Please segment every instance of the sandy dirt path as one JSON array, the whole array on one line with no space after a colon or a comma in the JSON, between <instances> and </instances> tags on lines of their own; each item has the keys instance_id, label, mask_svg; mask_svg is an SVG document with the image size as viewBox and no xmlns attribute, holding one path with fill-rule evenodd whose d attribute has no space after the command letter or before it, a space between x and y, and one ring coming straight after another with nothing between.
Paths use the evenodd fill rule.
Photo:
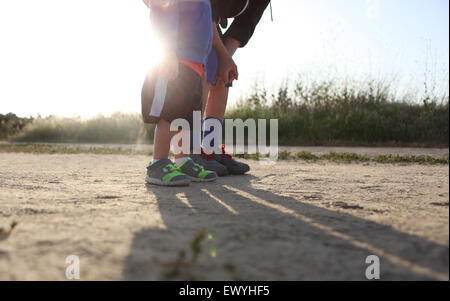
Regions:
<instances>
[{"instance_id":1,"label":"sandy dirt path","mask_svg":"<svg viewBox=\"0 0 450 301\"><path fill-rule=\"evenodd\" d=\"M7 228L13 220L19 223L11 235L0 238L0 280L65 280L66 256L73 255L80 257L80 280L162 280L168 278L180 251L185 250L189 259L191 242L201 229L210 236L201 243L202 249L195 264L180 266L180 274L170 279L229 280L365 280L366 256L374 254L381 258L381 280L449 280L449 165L438 166L281 162L269 168L251 160L252 173L246 176L221 178L215 184L195 184L188 188L171 189L146 186L143 182L148 158L140 156L98 155L49 155L0 153L0 227Z\"/></svg>"}]
</instances>

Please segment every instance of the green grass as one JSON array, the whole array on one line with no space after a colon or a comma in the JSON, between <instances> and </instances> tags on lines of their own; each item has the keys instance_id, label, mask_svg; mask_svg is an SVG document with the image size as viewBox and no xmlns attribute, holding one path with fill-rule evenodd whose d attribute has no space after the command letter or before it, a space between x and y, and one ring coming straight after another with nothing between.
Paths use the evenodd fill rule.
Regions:
<instances>
[{"instance_id":1,"label":"green grass","mask_svg":"<svg viewBox=\"0 0 450 301\"><path fill-rule=\"evenodd\" d=\"M153 140L154 125L144 125L139 114L132 114L116 113L111 116L104 116L100 115L86 120L79 118L63 118L52 116L45 118L38 117L31 122L24 126L22 130L14 135L10 136L8 140L22 142L51 142L74 143L113 143L132 144L147 143Z\"/></svg>"},{"instance_id":2,"label":"green grass","mask_svg":"<svg viewBox=\"0 0 450 301\"><path fill-rule=\"evenodd\" d=\"M175 259L165 262L161 261L156 258L153 259L155 263L160 264L164 268L163 277L167 280L181 279L185 281L194 281L200 278L196 275L195 271L197 267L198 258L207 254L204 251L207 246L207 236L205 230L199 230L196 234L192 241L189 244L189 251L181 250L178 253ZM223 265L224 272L225 270L232 281L240 280L236 272L236 268L233 264L227 263Z\"/></svg>"},{"instance_id":3,"label":"green grass","mask_svg":"<svg viewBox=\"0 0 450 301\"><path fill-rule=\"evenodd\" d=\"M449 164L449 158L437 158L430 156L411 156L389 155L380 155L373 158L374 163L375 162L380 163L413 163L433 165L440 164Z\"/></svg>"},{"instance_id":4,"label":"green grass","mask_svg":"<svg viewBox=\"0 0 450 301\"><path fill-rule=\"evenodd\" d=\"M294 154L286 151L279 152L278 160L282 161L291 160L295 161L314 162L321 161L339 163L362 163L371 162L383 164L387 164L406 163L413 164L436 165L438 164L449 165L449 157L445 158L438 158L430 156L418 156L410 155L412 156L389 155L379 155L372 158L368 157L369 156L354 153L344 152L331 152L318 155L305 151L298 152ZM246 155L235 155L238 158L253 160L258 160L262 157L258 154L252 155L244 154Z\"/></svg>"},{"instance_id":5,"label":"green grass","mask_svg":"<svg viewBox=\"0 0 450 301\"><path fill-rule=\"evenodd\" d=\"M293 146L321 145L334 146L418 146L426 147L449 145L449 95L398 95L395 89L381 81L368 80L362 83L358 81L347 81L343 83L338 80L311 81L299 79L289 84L282 85L275 93L270 94L266 89L255 86L250 94L228 108L226 118L246 120L250 118L267 120L279 119L279 144ZM13 114L0 115L0 139L12 141L31 142L102 143L124 143L129 144L150 143L153 138L154 126L144 125L139 114L129 114L117 113L110 116L98 116L86 120L79 118L61 118L53 116L45 118L37 117L33 119L19 118Z\"/></svg>"},{"instance_id":6,"label":"green grass","mask_svg":"<svg viewBox=\"0 0 450 301\"><path fill-rule=\"evenodd\" d=\"M196 233L194 239L189 243L190 257L189 259L187 253L184 249L179 251L176 258L170 261L164 262L156 258L153 259L155 263L160 264L164 269L164 275L163 275L166 280L172 280L176 278L180 278L189 281L195 281L196 277L194 274L194 269L197 262L198 258L202 253L204 241L207 237L204 230L201 230Z\"/></svg>"},{"instance_id":7,"label":"green grass","mask_svg":"<svg viewBox=\"0 0 450 301\"><path fill-rule=\"evenodd\" d=\"M226 118L245 120L249 118L262 119L278 119L279 129L279 145L301 145L380 146L449 146L449 96L411 95L398 96L392 87L381 82L371 81L360 84L351 81L343 84L336 80L317 82L310 82L300 79L292 85L285 85L280 87L277 92L270 95L266 89L255 86L250 96L241 99L238 104L228 110Z\"/></svg>"},{"instance_id":8,"label":"green grass","mask_svg":"<svg viewBox=\"0 0 450 301\"><path fill-rule=\"evenodd\" d=\"M195 281L199 278L195 271L200 272L197 263L199 257L207 255L207 252L203 252L208 248L208 243L211 239L211 234L207 235L204 230L198 231L193 239L189 244L189 251L181 250L178 252L177 256L174 260L163 262L155 258L154 257L154 262L161 265L164 269L163 275L166 280L170 280L181 279L185 281ZM242 278L238 275L235 264L230 263L223 264L223 269L228 275L231 281L242 281ZM216 257L211 254L213 249L210 249L209 256Z\"/></svg>"},{"instance_id":9,"label":"green grass","mask_svg":"<svg viewBox=\"0 0 450 301\"><path fill-rule=\"evenodd\" d=\"M361 155L354 153L349 153L345 152L341 153L331 152L318 157L322 160L325 160L333 162L343 163L362 162L367 162L370 160L367 156Z\"/></svg>"},{"instance_id":10,"label":"green grass","mask_svg":"<svg viewBox=\"0 0 450 301\"><path fill-rule=\"evenodd\" d=\"M319 157L315 155L310 152L303 151L295 154L295 159L299 160L308 161L315 161L319 160Z\"/></svg>"},{"instance_id":11,"label":"green grass","mask_svg":"<svg viewBox=\"0 0 450 301\"><path fill-rule=\"evenodd\" d=\"M340 163L360 163L371 162L385 164L403 163L432 165L441 164L449 164L449 158L438 158L430 156L420 156L380 155L370 158L367 156L354 153L344 152L333 152L317 155L310 152L304 151L293 154L287 151L279 152L278 160L282 161L291 160L309 162L313 162L322 161ZM138 155L151 156L153 152L130 149L103 147L92 147L86 148L74 146L35 144L0 144L0 153L23 153L46 154L87 154L110 155ZM236 155L237 158L252 160L258 160L265 157L258 154L244 154Z\"/></svg>"},{"instance_id":12,"label":"green grass","mask_svg":"<svg viewBox=\"0 0 450 301\"><path fill-rule=\"evenodd\" d=\"M280 151L278 155L278 159L281 160L288 160L292 157L291 156L290 152L286 151Z\"/></svg>"}]
</instances>

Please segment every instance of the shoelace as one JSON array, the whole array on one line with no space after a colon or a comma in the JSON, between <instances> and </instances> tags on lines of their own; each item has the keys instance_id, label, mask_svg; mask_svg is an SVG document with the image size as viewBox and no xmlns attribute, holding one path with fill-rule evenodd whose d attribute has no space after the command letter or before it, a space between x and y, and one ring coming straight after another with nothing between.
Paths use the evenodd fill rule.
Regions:
<instances>
[{"instance_id":1,"label":"shoelace","mask_svg":"<svg viewBox=\"0 0 450 301\"><path fill-rule=\"evenodd\" d=\"M201 149L201 156L204 160L209 161L214 160L214 158L213 154L209 154L205 153L203 149Z\"/></svg>"},{"instance_id":2,"label":"shoelace","mask_svg":"<svg viewBox=\"0 0 450 301\"><path fill-rule=\"evenodd\" d=\"M225 158L226 157L230 159L232 159L234 158L230 155L226 153L225 148L225 144L222 144L221 148L222 152L221 162L224 162ZM203 151L203 148L201 151L201 155L204 160L209 161L214 160L214 155L212 154L208 154Z\"/></svg>"},{"instance_id":3,"label":"shoelace","mask_svg":"<svg viewBox=\"0 0 450 301\"><path fill-rule=\"evenodd\" d=\"M225 148L225 144L222 144L222 157L221 161L223 162L225 161L225 157L229 157L227 158L232 159L234 158L230 155L226 153Z\"/></svg>"}]
</instances>

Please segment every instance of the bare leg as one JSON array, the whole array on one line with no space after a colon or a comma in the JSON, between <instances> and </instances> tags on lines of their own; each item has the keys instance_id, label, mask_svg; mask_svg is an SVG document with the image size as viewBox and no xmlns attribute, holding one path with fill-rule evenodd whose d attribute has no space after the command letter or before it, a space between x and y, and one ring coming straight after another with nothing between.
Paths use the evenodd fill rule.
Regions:
<instances>
[{"instance_id":1,"label":"bare leg","mask_svg":"<svg viewBox=\"0 0 450 301\"><path fill-rule=\"evenodd\" d=\"M188 153L190 152L186 153L180 152L182 153L176 154L174 155L175 159L178 159L187 157L191 154ZM180 139L178 142L178 145L182 151L183 148L183 143L185 143L184 139ZM190 133L189 132L185 132L184 131L183 136L187 137L188 142L189 141L189 137ZM177 132L171 132L175 134L181 133L181 130ZM173 135L172 136L173 138Z\"/></svg>"},{"instance_id":2,"label":"bare leg","mask_svg":"<svg viewBox=\"0 0 450 301\"><path fill-rule=\"evenodd\" d=\"M153 158L156 160L169 158L170 148L170 143L174 135L175 135L181 131L173 132L170 131L170 122L161 119L158 123L155 130L155 135L153 144L154 146L153 154ZM190 155L182 153L175 155L175 159L184 158ZM179 140L178 146L182 147L183 140Z\"/></svg>"},{"instance_id":3,"label":"bare leg","mask_svg":"<svg viewBox=\"0 0 450 301\"><path fill-rule=\"evenodd\" d=\"M154 157L153 155L154 162L151 162L148 168L146 182L149 184L164 186L188 186L192 179L186 174L181 173L178 169L174 168L170 165L170 161L164 160L169 158L171 139L178 131L170 131L170 122L161 119L157 124L154 137ZM203 177L204 182L205 180L212 181L217 177L213 173L209 178Z\"/></svg>"},{"instance_id":4,"label":"bare leg","mask_svg":"<svg viewBox=\"0 0 450 301\"><path fill-rule=\"evenodd\" d=\"M210 117L222 120L224 119L225 112L227 103L229 88L225 87L213 86L210 90L208 99L205 112L205 117Z\"/></svg>"},{"instance_id":5,"label":"bare leg","mask_svg":"<svg viewBox=\"0 0 450 301\"><path fill-rule=\"evenodd\" d=\"M202 84L203 89L202 98L202 118L205 118L206 109L208 102L210 92L212 85L208 82L206 80L203 80L203 86Z\"/></svg>"},{"instance_id":6,"label":"bare leg","mask_svg":"<svg viewBox=\"0 0 450 301\"><path fill-rule=\"evenodd\" d=\"M170 142L173 135L170 131L170 122L161 119L157 124L155 131L154 138L154 154L153 158L157 160L162 159L166 159L169 157L170 147Z\"/></svg>"}]
</instances>

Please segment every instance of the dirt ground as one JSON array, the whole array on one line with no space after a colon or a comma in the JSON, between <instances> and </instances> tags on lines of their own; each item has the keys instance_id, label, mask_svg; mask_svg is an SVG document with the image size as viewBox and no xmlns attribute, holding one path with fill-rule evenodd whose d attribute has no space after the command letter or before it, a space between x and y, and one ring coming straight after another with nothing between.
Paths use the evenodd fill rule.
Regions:
<instances>
[{"instance_id":1,"label":"dirt ground","mask_svg":"<svg viewBox=\"0 0 450 301\"><path fill-rule=\"evenodd\" d=\"M0 237L0 280L66 280L66 256L75 255L80 258L80 280L162 280L166 279L233 280L365 280L366 256L376 255L380 258L381 280L449 280L449 165L424 166L418 165L351 164L284 162L269 167L250 160L252 171L246 176L221 178L214 184L194 184L187 188L162 188L144 185L145 168L149 158L140 156L100 155L59 155L0 153L0 226L6 231L14 220L19 223L11 234ZM197 260L190 263L192 242L201 229L208 236L197 244L201 247ZM179 256L180 251L186 251L186 260Z\"/></svg>"}]
</instances>

